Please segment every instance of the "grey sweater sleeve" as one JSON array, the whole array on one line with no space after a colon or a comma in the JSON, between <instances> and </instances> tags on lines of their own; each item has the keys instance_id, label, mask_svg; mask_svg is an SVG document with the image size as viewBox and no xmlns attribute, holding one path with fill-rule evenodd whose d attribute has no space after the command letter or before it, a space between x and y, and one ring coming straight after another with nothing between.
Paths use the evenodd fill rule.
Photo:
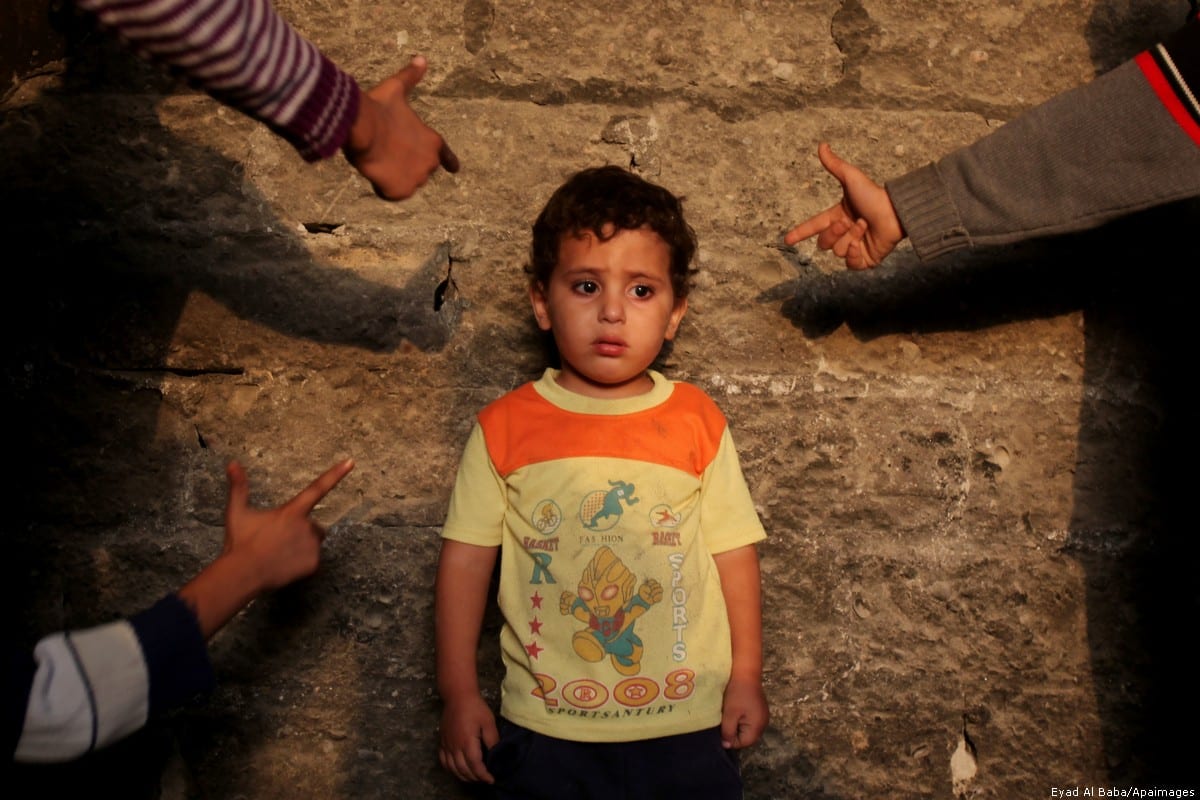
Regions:
<instances>
[{"instance_id":1,"label":"grey sweater sleeve","mask_svg":"<svg viewBox=\"0 0 1200 800\"><path fill-rule=\"evenodd\" d=\"M1132 212L1200 194L1200 148L1163 105L1136 63L1131 60L1088 84L1062 94L1016 118L984 138L918 170L885 184L902 224L918 256L924 261L964 247L1005 244L1032 238L1087 229Z\"/></svg>"}]
</instances>

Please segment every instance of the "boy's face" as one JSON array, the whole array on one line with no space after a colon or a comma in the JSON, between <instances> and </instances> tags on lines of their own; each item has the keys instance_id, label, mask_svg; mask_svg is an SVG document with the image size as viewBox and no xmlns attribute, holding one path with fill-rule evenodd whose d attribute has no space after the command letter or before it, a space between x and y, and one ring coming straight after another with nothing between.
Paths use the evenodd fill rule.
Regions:
<instances>
[{"instance_id":1,"label":"boy's face","mask_svg":"<svg viewBox=\"0 0 1200 800\"><path fill-rule=\"evenodd\" d=\"M606 241L600 241L590 232L562 238L558 258L547 285L535 284L530 293L537 323L543 331L551 331L562 359L562 370L558 381L564 388L587 396L607 398L631 397L649 391L653 384L646 372L666 340L672 340L687 308L686 298L675 299L670 278L670 251L663 238L648 228L620 231Z\"/></svg>"}]
</instances>

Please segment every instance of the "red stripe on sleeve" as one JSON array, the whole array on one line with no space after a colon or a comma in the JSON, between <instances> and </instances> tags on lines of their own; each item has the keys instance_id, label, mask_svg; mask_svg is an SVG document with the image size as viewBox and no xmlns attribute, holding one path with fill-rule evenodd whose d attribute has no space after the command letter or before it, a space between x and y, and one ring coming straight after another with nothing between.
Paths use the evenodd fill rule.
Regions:
<instances>
[{"instance_id":1,"label":"red stripe on sleeve","mask_svg":"<svg viewBox=\"0 0 1200 800\"><path fill-rule=\"evenodd\" d=\"M1142 71L1151 87L1166 109L1194 142L1200 147L1200 127L1188 112L1176 94L1171 83L1162 72L1158 64L1149 51L1144 51L1134 59Z\"/></svg>"}]
</instances>

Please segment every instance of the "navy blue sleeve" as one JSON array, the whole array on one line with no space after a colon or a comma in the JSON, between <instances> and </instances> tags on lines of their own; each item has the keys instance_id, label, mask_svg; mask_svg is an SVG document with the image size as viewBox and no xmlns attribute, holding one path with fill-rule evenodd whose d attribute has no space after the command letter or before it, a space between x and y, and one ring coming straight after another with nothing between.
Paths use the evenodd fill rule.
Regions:
<instances>
[{"instance_id":1,"label":"navy blue sleeve","mask_svg":"<svg viewBox=\"0 0 1200 800\"><path fill-rule=\"evenodd\" d=\"M148 609L132 617L130 621L138 637L145 657L149 679L149 715L153 715L188 701L198 694L210 691L216 684L206 644L193 611L175 594L170 594Z\"/></svg>"},{"instance_id":2,"label":"navy blue sleeve","mask_svg":"<svg viewBox=\"0 0 1200 800\"><path fill-rule=\"evenodd\" d=\"M3 704L0 720L0 749L6 754L5 759L10 761L22 733L30 691L36 670L35 660L29 651L17 648L6 642L0 648L0 670L2 670Z\"/></svg>"}]
</instances>

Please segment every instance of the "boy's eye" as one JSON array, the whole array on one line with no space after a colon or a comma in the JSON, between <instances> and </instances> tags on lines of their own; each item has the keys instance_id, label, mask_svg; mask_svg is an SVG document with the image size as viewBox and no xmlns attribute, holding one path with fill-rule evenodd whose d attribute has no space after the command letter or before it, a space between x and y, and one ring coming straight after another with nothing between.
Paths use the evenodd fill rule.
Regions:
<instances>
[{"instance_id":1,"label":"boy's eye","mask_svg":"<svg viewBox=\"0 0 1200 800\"><path fill-rule=\"evenodd\" d=\"M636 297L641 299L650 298L653 294L653 290L651 287L643 285L633 286L632 293Z\"/></svg>"},{"instance_id":2,"label":"boy's eye","mask_svg":"<svg viewBox=\"0 0 1200 800\"><path fill-rule=\"evenodd\" d=\"M581 281L575 284L575 290L585 294L592 294L598 291L598 285L595 281L589 280Z\"/></svg>"}]
</instances>

